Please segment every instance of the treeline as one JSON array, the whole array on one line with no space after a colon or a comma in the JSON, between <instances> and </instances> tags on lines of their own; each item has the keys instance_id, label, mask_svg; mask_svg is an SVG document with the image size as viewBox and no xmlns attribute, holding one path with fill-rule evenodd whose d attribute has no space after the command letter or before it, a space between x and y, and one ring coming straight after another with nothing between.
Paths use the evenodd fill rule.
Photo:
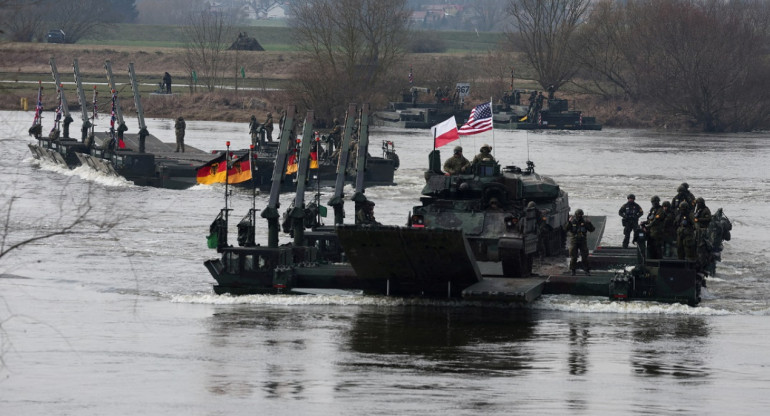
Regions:
<instances>
[{"instance_id":1,"label":"treeline","mask_svg":"<svg viewBox=\"0 0 770 416\"><path fill-rule=\"evenodd\" d=\"M711 132L751 130L770 127L770 66L767 52L770 39L770 3L758 0L632 0L621 2L605 0L595 3L570 41L570 47L575 53L571 57L579 70L574 77L585 90L595 92L609 98L621 97L668 113L687 118L692 125Z\"/></svg>"}]
</instances>

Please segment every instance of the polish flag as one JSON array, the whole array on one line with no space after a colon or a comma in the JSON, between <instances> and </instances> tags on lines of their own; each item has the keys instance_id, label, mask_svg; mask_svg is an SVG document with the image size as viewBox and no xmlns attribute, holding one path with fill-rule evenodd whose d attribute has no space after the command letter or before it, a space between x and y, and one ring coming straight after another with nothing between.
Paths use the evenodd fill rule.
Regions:
<instances>
[{"instance_id":1,"label":"polish flag","mask_svg":"<svg viewBox=\"0 0 770 416\"><path fill-rule=\"evenodd\" d=\"M447 144L455 140L459 139L459 135L454 115L443 122L436 125L431 128L434 138L434 148L437 148Z\"/></svg>"}]
</instances>

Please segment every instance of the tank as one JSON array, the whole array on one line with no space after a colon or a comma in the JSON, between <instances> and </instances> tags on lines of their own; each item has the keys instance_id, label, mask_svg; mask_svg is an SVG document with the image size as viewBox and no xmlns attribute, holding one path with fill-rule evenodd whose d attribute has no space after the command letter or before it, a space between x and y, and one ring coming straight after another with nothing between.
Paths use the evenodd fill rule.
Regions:
<instances>
[{"instance_id":1,"label":"tank","mask_svg":"<svg viewBox=\"0 0 770 416\"><path fill-rule=\"evenodd\" d=\"M531 275L532 260L536 257L562 255L566 239L562 226L569 220L569 197L552 178L535 173L535 164L529 160L525 169L515 166L501 166L493 161L483 161L471 167L472 171L465 174L455 175L445 175L439 168L440 156L437 150L430 155L430 169L425 173L426 184L422 192L421 205L413 207L407 226L414 228L423 228L428 230L460 228L465 235L476 261L499 263L502 267L502 275L510 277L525 277Z\"/></svg>"}]
</instances>

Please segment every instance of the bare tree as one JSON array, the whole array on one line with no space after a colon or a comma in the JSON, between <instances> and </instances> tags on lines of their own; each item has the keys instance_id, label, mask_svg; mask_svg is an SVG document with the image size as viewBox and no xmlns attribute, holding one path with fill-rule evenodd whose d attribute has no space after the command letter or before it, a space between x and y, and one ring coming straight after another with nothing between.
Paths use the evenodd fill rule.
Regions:
<instances>
[{"instance_id":1,"label":"bare tree","mask_svg":"<svg viewBox=\"0 0 770 416\"><path fill-rule=\"evenodd\" d=\"M770 67L765 58L770 29L770 7L766 2L738 0L731 1L711 0L700 1L684 0L644 0L622 4L606 2L598 4L580 36L584 54L581 64L593 75L594 87L610 96L613 85L634 101L640 101L667 114L687 117L706 131L749 130L766 124L770 111L770 95L768 91Z\"/></svg>"},{"instance_id":2,"label":"bare tree","mask_svg":"<svg viewBox=\"0 0 770 416\"><path fill-rule=\"evenodd\" d=\"M291 12L294 17L291 22L297 40L307 57L312 69L304 68L302 73L297 75L304 90L304 99L308 105L320 112L340 114L349 102L369 101L379 88L388 71L402 58L408 30L408 11L405 0L310 0L291 4Z\"/></svg>"},{"instance_id":3,"label":"bare tree","mask_svg":"<svg viewBox=\"0 0 770 416\"><path fill-rule=\"evenodd\" d=\"M58 212L40 219L38 228L32 229L21 226L20 216L28 216L29 212L15 209L15 204L20 198L11 191L5 190L1 194L7 194L7 198L3 198L0 204L0 260L11 253L38 241L62 236L89 235L108 233L118 224L117 220L104 213L100 213L91 202L91 193L90 186L82 200L74 201L67 197L69 188L65 186L60 193Z\"/></svg>"},{"instance_id":4,"label":"bare tree","mask_svg":"<svg viewBox=\"0 0 770 416\"><path fill-rule=\"evenodd\" d=\"M224 14L206 11L193 12L189 15L188 24L184 27L185 43L186 52L182 58L184 66L190 74L196 72L198 81L210 92L223 84L225 74L231 63L231 56L226 52L234 38L233 26Z\"/></svg>"},{"instance_id":5,"label":"bare tree","mask_svg":"<svg viewBox=\"0 0 770 416\"><path fill-rule=\"evenodd\" d=\"M556 90L571 79L577 71L576 58L579 49L574 43L576 31L588 9L590 0L553 0L549 1L531 0L510 0L507 9L510 15L514 17L517 27L505 33L509 42L523 51L536 74L538 83L544 88L553 85Z\"/></svg>"},{"instance_id":6,"label":"bare tree","mask_svg":"<svg viewBox=\"0 0 770 416\"><path fill-rule=\"evenodd\" d=\"M472 0L466 2L465 8L463 13L463 17L469 20L470 28L480 31L491 31L499 28L505 22L506 17L504 1L500 0Z\"/></svg>"}]
</instances>

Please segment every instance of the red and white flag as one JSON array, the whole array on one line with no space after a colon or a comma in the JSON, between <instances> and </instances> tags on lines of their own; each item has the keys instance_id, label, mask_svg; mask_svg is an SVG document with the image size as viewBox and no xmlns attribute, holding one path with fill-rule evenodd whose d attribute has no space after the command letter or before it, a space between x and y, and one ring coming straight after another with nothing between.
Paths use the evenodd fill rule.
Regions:
<instances>
[{"instance_id":1,"label":"red and white flag","mask_svg":"<svg viewBox=\"0 0 770 416\"><path fill-rule=\"evenodd\" d=\"M443 122L436 125L431 128L434 138L434 148L437 148L447 144L455 140L459 139L459 135L454 115Z\"/></svg>"}]
</instances>

